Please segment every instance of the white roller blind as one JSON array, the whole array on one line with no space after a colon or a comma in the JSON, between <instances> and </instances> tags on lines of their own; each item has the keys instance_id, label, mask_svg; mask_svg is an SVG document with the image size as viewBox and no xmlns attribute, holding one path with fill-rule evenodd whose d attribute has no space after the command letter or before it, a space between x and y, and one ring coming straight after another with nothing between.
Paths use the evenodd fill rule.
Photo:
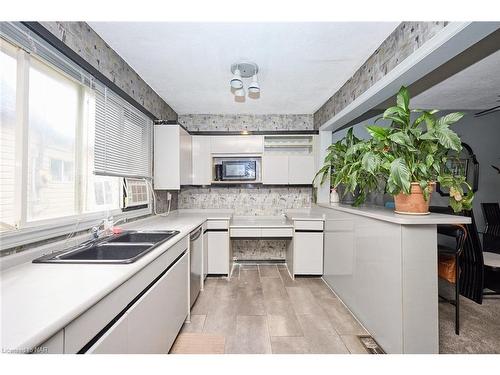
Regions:
<instances>
[{"instance_id":1,"label":"white roller blind","mask_svg":"<svg viewBox=\"0 0 500 375\"><path fill-rule=\"evenodd\" d=\"M106 88L102 87L96 90L95 135L94 159L95 173L101 175L131 177L142 177L151 178L152 142L152 135L153 125L152 120Z\"/></svg>"}]
</instances>

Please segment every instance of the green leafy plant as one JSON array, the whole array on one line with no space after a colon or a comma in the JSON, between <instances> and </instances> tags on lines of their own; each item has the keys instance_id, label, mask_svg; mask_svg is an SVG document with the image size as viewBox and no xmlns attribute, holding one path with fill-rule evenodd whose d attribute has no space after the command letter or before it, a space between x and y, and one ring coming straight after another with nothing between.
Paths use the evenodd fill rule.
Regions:
<instances>
[{"instance_id":1,"label":"green leafy plant","mask_svg":"<svg viewBox=\"0 0 500 375\"><path fill-rule=\"evenodd\" d=\"M435 181L450 190L450 205L456 212L471 209L473 197L472 190L463 176L454 176L448 166L448 161L452 158L450 150L458 154L462 148L460 138L450 127L465 115L460 112L451 113L440 117L436 117L437 110L410 109L409 93L406 87L401 87L396 98L396 105L385 110L382 116L375 121L384 120L389 121L389 126L372 125L366 128L371 137L367 141L354 137L351 127L344 138L329 147L324 166L319 170L315 178L321 176L321 185L331 175L331 186L336 187L341 184L345 186L347 191L354 193L357 188L359 192L353 205L359 205L365 201L367 193L379 190L395 195L401 193L410 194L411 183L418 183L423 191L424 199L428 200ZM413 121L411 113L416 113Z\"/></svg>"}]
</instances>

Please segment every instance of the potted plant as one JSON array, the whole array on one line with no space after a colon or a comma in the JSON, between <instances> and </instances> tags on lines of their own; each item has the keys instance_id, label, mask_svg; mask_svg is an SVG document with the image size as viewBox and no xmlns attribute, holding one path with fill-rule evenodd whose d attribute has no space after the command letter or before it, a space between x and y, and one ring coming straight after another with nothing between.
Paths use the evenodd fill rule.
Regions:
<instances>
[{"instance_id":1,"label":"potted plant","mask_svg":"<svg viewBox=\"0 0 500 375\"><path fill-rule=\"evenodd\" d=\"M366 128L371 138L363 141L354 136L351 127L345 138L330 146L324 164L315 177L321 176L321 183L324 183L329 173L331 174L331 184L335 187L341 184L350 192L359 191L353 205L359 205L365 201L367 192L382 190L393 195L395 200L396 212L410 214L427 214L431 195L437 181L450 191L450 206L457 212L467 209L471 209L473 194L464 177L453 175L447 166L451 151L460 152L461 142L457 134L448 127L463 117L463 113L457 112L436 118L437 110L411 110L409 106L409 95L406 87L402 87L397 94L396 106L387 109L380 119L391 121L388 127L372 125ZM412 122L411 112L417 114ZM468 193L464 193L464 187L468 187Z\"/></svg>"}]
</instances>

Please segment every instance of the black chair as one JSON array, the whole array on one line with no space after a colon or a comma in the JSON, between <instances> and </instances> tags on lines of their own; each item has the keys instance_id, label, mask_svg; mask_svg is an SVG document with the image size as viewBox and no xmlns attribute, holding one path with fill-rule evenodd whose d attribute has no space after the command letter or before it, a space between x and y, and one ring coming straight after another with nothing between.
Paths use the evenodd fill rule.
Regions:
<instances>
[{"instance_id":1,"label":"black chair","mask_svg":"<svg viewBox=\"0 0 500 375\"><path fill-rule=\"evenodd\" d=\"M479 304L482 304L484 284L484 265L482 247L472 211L463 211L460 215L471 217L472 223L464 225L467 231L467 235L465 239L462 253L460 259L460 282L459 289L461 295ZM430 206L430 212L449 214L454 214L453 210L449 207L437 206Z\"/></svg>"},{"instance_id":2,"label":"black chair","mask_svg":"<svg viewBox=\"0 0 500 375\"><path fill-rule=\"evenodd\" d=\"M483 250L489 252L500 253L500 206L498 202L494 203L481 203L482 210L486 225L485 230L483 234Z\"/></svg>"},{"instance_id":3,"label":"black chair","mask_svg":"<svg viewBox=\"0 0 500 375\"><path fill-rule=\"evenodd\" d=\"M460 300L460 271L461 273L460 260L462 255L465 242L467 236L467 232L465 227L461 225L438 225L437 230L438 234L452 238L456 241L454 247L438 244L438 273L439 277L454 285L455 292L455 296L454 300L449 300L441 296L440 297L447 302L455 306L455 332L458 336L460 326L459 322Z\"/></svg>"}]
</instances>

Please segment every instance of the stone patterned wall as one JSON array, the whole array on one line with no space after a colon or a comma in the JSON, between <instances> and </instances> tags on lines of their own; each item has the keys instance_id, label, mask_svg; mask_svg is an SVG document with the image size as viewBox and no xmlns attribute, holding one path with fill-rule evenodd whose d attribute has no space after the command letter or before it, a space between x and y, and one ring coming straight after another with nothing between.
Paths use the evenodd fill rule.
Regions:
<instances>
[{"instance_id":1,"label":"stone patterned wall","mask_svg":"<svg viewBox=\"0 0 500 375\"><path fill-rule=\"evenodd\" d=\"M319 109L314 114L314 128L317 129L334 116L384 76L396 66L444 28L449 22L436 21L438 22L402 22L395 30L368 59L340 89Z\"/></svg>"},{"instance_id":2,"label":"stone patterned wall","mask_svg":"<svg viewBox=\"0 0 500 375\"><path fill-rule=\"evenodd\" d=\"M287 240L254 240L239 239L235 240L232 240L232 246L233 258L240 260L281 260L285 259L286 254Z\"/></svg>"},{"instance_id":3,"label":"stone patterned wall","mask_svg":"<svg viewBox=\"0 0 500 375\"><path fill-rule=\"evenodd\" d=\"M234 215L239 216L278 216L285 213L287 209L306 208L311 207L312 197L312 187L277 187L259 186L250 188L238 187L186 187L181 189L178 201L178 208L183 209L190 209L195 208L202 209L209 208L230 209L234 210Z\"/></svg>"},{"instance_id":4,"label":"stone patterned wall","mask_svg":"<svg viewBox=\"0 0 500 375\"><path fill-rule=\"evenodd\" d=\"M159 119L164 120L177 120L177 114L127 63L126 63L86 22L41 22L39 23L84 59Z\"/></svg>"},{"instance_id":5,"label":"stone patterned wall","mask_svg":"<svg viewBox=\"0 0 500 375\"><path fill-rule=\"evenodd\" d=\"M283 114L256 115L244 114L234 115L212 114L188 114L184 115L179 115L178 122L191 131L241 131L245 130L252 131L296 130L313 130L313 116L310 114Z\"/></svg>"}]
</instances>

